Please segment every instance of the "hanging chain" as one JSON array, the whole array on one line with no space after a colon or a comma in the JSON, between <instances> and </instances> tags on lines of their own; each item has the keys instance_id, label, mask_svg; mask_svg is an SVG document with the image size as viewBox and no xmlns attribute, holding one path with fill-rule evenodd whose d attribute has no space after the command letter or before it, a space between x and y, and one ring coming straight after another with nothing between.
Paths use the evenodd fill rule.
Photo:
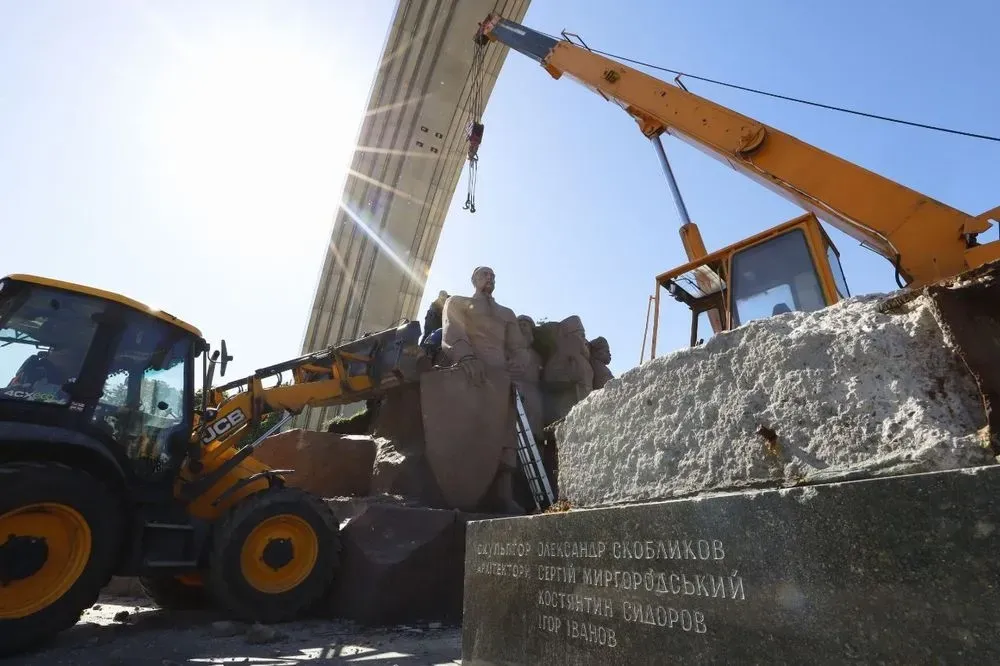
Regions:
<instances>
[{"instance_id":1,"label":"hanging chain","mask_svg":"<svg viewBox=\"0 0 1000 666\"><path fill-rule=\"evenodd\" d=\"M469 173L467 198L463 209L476 213L475 198L475 191L478 173L478 150L483 138L484 126L482 122L483 106L483 86L486 44L485 40L476 42L473 58L471 77L470 102L472 119L467 128L468 153Z\"/></svg>"}]
</instances>

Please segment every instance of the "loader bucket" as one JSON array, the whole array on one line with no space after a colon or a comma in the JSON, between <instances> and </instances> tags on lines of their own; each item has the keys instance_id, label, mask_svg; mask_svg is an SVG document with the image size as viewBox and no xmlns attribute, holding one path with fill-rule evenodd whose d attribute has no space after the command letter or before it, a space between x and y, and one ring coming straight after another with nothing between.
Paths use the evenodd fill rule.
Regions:
<instances>
[{"instance_id":1,"label":"loader bucket","mask_svg":"<svg viewBox=\"0 0 1000 666\"><path fill-rule=\"evenodd\" d=\"M1000 455L1000 262L994 262L967 272L954 279L928 286L925 290L937 309L938 321L945 333L957 347L958 354L977 382L983 401L986 415L990 448L995 455Z\"/></svg>"}]
</instances>

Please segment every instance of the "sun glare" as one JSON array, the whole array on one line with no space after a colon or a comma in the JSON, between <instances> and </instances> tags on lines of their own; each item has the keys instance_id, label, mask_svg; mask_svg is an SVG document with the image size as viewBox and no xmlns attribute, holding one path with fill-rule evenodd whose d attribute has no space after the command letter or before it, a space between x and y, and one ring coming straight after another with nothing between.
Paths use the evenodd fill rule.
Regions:
<instances>
[{"instance_id":1,"label":"sun glare","mask_svg":"<svg viewBox=\"0 0 1000 666\"><path fill-rule=\"evenodd\" d=\"M356 132L356 120L344 116L338 104L337 65L320 56L321 49L313 50L266 33L231 35L209 45L186 44L183 57L175 62L157 87L162 96L157 103L160 151L165 157L163 166L174 190L197 216L238 221L240 226L260 229L279 226L285 231L300 224L328 224L339 196L340 183L333 175Z\"/></svg>"}]
</instances>

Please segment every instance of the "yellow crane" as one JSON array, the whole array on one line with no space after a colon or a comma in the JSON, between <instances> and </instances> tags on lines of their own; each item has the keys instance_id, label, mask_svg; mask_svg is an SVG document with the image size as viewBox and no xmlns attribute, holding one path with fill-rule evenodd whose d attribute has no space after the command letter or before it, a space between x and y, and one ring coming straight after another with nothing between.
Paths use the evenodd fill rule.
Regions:
<instances>
[{"instance_id":1,"label":"yellow crane","mask_svg":"<svg viewBox=\"0 0 1000 666\"><path fill-rule=\"evenodd\" d=\"M655 356L661 287L692 310L692 345L698 338L698 316L705 312L715 332L730 329L757 317L793 310L816 310L849 296L836 250L819 221L829 223L892 262L900 286L920 288L1000 259L1000 240L981 244L978 238L1000 219L1000 206L979 215L970 215L705 98L598 54L567 39L557 39L491 13L480 25L474 39L480 48L494 41L535 60L555 79L567 75L625 110L656 149L680 209L683 223L679 234L690 262L657 276L652 352ZM660 138L665 133L676 137L804 208L804 215L710 254L681 201Z\"/></svg>"}]
</instances>

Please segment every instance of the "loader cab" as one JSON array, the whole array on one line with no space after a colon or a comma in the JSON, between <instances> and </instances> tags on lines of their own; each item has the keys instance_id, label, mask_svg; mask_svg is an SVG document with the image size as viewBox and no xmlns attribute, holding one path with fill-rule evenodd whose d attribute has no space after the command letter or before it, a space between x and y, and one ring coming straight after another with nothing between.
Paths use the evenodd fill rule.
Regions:
<instances>
[{"instance_id":1,"label":"loader cab","mask_svg":"<svg viewBox=\"0 0 1000 666\"><path fill-rule=\"evenodd\" d=\"M114 458L127 476L144 480L160 478L167 482L183 461L192 426L192 398L194 390L194 358L205 345L198 330L170 315L110 292L34 276L14 275L0 280L0 451L9 446L54 447L79 446L102 447ZM43 457L59 456L58 452L47 451Z\"/></svg>"},{"instance_id":2,"label":"loader cab","mask_svg":"<svg viewBox=\"0 0 1000 666\"><path fill-rule=\"evenodd\" d=\"M796 311L816 311L849 296L849 290L841 266L838 251L814 215L809 213L660 275L656 279L651 357L655 357L660 311L661 289L691 310L690 345L695 346L719 332L732 329L751 321Z\"/></svg>"}]
</instances>

